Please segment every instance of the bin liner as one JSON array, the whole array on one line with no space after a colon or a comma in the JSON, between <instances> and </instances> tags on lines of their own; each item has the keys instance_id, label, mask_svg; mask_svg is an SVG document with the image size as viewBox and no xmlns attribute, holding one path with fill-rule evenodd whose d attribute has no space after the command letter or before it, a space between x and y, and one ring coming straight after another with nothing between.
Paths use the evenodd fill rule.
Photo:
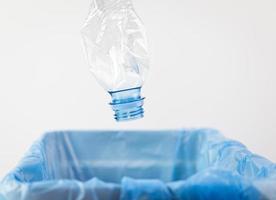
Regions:
<instances>
[{"instance_id":1,"label":"bin liner","mask_svg":"<svg viewBox=\"0 0 276 200\"><path fill-rule=\"evenodd\" d=\"M183 129L179 130L139 131L63 131L47 133L33 145L17 167L4 177L0 185L0 200L109 200L149 200L208 199L214 200L219 199L276 199L276 165L263 157L253 154L241 143L227 139L216 130L208 129Z\"/></svg>"}]
</instances>

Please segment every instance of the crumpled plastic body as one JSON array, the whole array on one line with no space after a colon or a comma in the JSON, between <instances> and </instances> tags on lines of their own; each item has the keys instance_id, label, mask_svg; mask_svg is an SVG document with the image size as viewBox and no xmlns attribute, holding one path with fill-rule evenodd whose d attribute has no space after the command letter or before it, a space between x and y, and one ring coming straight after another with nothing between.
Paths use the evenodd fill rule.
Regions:
<instances>
[{"instance_id":1,"label":"crumpled plastic body","mask_svg":"<svg viewBox=\"0 0 276 200\"><path fill-rule=\"evenodd\" d=\"M92 7L85 23L82 28L81 33L87 58L92 72L98 82L109 92L141 87L142 86L148 72L149 64L148 45L144 26L140 19L137 15L135 11L131 0L93 0Z\"/></svg>"},{"instance_id":2,"label":"crumpled plastic body","mask_svg":"<svg viewBox=\"0 0 276 200\"><path fill-rule=\"evenodd\" d=\"M142 131L76 131L55 132L46 134L34 144L18 166L3 179L0 186L0 200L11 200L113 200L167 200L190 199L229 199L233 200L240 199L276 199L276 165L263 157L253 154L243 145L236 141L226 139L217 131L210 129L190 129L192 130Z\"/></svg>"}]
</instances>

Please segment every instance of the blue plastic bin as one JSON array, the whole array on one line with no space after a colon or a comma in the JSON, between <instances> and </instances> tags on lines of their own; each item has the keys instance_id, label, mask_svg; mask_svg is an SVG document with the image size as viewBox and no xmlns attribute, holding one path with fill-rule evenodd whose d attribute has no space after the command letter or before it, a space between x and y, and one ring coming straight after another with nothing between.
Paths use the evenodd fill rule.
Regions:
<instances>
[{"instance_id":1,"label":"blue plastic bin","mask_svg":"<svg viewBox=\"0 0 276 200\"><path fill-rule=\"evenodd\" d=\"M0 200L103 200L149 200L208 199L276 199L276 165L262 157L251 153L241 143L224 138L218 131L207 129L193 129L191 130L134 131L68 131L47 133L31 147L29 151L16 168L3 179L0 185Z\"/></svg>"}]
</instances>

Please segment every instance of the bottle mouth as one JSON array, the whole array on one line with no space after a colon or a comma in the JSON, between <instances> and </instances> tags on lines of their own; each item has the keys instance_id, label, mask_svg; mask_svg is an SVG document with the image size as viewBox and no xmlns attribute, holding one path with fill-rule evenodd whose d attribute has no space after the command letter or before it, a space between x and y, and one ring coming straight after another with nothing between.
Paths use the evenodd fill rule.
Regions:
<instances>
[{"instance_id":1,"label":"bottle mouth","mask_svg":"<svg viewBox=\"0 0 276 200\"><path fill-rule=\"evenodd\" d=\"M112 102L109 104L111 105L114 112L115 112L114 117L116 121L122 121L138 119L143 117L144 116L144 112L143 108L144 100L145 98L140 95L141 91L141 87L136 87L138 88L132 88L123 90L113 91L109 92L112 98Z\"/></svg>"}]
</instances>

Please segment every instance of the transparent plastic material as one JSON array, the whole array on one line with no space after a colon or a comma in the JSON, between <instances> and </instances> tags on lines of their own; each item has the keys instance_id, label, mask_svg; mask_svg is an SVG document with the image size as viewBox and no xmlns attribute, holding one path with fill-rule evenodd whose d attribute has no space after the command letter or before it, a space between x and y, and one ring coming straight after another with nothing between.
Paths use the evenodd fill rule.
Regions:
<instances>
[{"instance_id":1,"label":"transparent plastic material","mask_svg":"<svg viewBox=\"0 0 276 200\"><path fill-rule=\"evenodd\" d=\"M149 59L146 35L144 26L134 10L131 0L94 0L88 17L83 27L81 32L86 53L90 68L97 81L109 92L114 92L136 88L140 88L143 84L147 74L149 66ZM126 118L121 119L117 117L115 112L115 118L120 120L129 119L133 119L130 115ZM128 113L128 111L124 109L123 113ZM134 116L136 119L138 116Z\"/></svg>"},{"instance_id":2,"label":"transparent plastic material","mask_svg":"<svg viewBox=\"0 0 276 200\"><path fill-rule=\"evenodd\" d=\"M69 131L48 133L35 143L17 167L8 174L0 184L0 200L139 200L204 200L208 199L215 200L241 200L246 199L251 200L276 199L276 164L262 157L252 153L241 143L224 138L218 131L207 129L193 129L187 130L133 131Z\"/></svg>"},{"instance_id":3,"label":"transparent plastic material","mask_svg":"<svg viewBox=\"0 0 276 200\"><path fill-rule=\"evenodd\" d=\"M110 103L115 113L115 119L118 121L122 121L126 120L139 118L143 117L144 111L142 105L143 107L143 102L144 98L140 96L140 92L141 88L139 87L140 88L135 88L123 90L113 92L109 92L112 98L112 102Z\"/></svg>"}]
</instances>

